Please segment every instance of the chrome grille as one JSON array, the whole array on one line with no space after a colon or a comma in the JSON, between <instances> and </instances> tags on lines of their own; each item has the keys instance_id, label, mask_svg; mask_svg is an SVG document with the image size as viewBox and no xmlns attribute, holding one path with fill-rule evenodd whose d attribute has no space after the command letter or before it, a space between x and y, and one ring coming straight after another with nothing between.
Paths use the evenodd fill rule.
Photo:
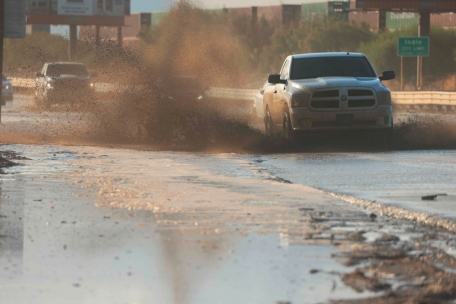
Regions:
<instances>
[{"instance_id":1,"label":"chrome grille","mask_svg":"<svg viewBox=\"0 0 456 304\"><path fill-rule=\"evenodd\" d=\"M371 108L377 106L377 101L375 91L367 88L342 88L338 90L333 89L317 91L312 94L310 102L310 107L318 111L330 111L339 110L343 111L347 109L355 110L357 109L361 110L365 108Z\"/></svg>"},{"instance_id":2,"label":"chrome grille","mask_svg":"<svg viewBox=\"0 0 456 304\"><path fill-rule=\"evenodd\" d=\"M372 91L370 90L355 89L352 89L348 90L348 96L351 97L369 96L373 96L374 95Z\"/></svg>"},{"instance_id":3,"label":"chrome grille","mask_svg":"<svg viewBox=\"0 0 456 304\"><path fill-rule=\"evenodd\" d=\"M348 92L348 108L367 108L372 107L376 105L376 100L374 92L372 90L364 89L349 89Z\"/></svg>"},{"instance_id":4,"label":"chrome grille","mask_svg":"<svg viewBox=\"0 0 456 304\"><path fill-rule=\"evenodd\" d=\"M339 100L314 100L313 98L312 103L312 107L316 109L335 109L339 108Z\"/></svg>"},{"instance_id":5,"label":"chrome grille","mask_svg":"<svg viewBox=\"0 0 456 304\"><path fill-rule=\"evenodd\" d=\"M332 98L339 97L339 90L329 90L325 91L320 91L316 92L313 94L313 98Z\"/></svg>"},{"instance_id":6,"label":"chrome grille","mask_svg":"<svg viewBox=\"0 0 456 304\"><path fill-rule=\"evenodd\" d=\"M315 109L338 109L339 107L339 90L325 90L323 91L318 91L313 93L311 99L311 107Z\"/></svg>"}]
</instances>

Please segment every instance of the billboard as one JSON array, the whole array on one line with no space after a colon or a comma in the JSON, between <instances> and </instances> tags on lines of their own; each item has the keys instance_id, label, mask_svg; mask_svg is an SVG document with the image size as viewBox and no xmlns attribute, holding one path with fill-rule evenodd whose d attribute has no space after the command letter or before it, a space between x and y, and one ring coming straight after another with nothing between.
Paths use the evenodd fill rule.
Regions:
<instances>
[{"instance_id":1,"label":"billboard","mask_svg":"<svg viewBox=\"0 0 456 304\"><path fill-rule=\"evenodd\" d=\"M4 7L5 11L4 18L4 38L24 38L26 34L26 0L5 0Z\"/></svg>"},{"instance_id":2,"label":"billboard","mask_svg":"<svg viewBox=\"0 0 456 304\"><path fill-rule=\"evenodd\" d=\"M429 1L423 0L356 0L356 8L371 10L377 10L381 9L386 10L396 9L409 10L419 10L442 11L452 11L456 10L456 1L452 0L433 0Z\"/></svg>"},{"instance_id":3,"label":"billboard","mask_svg":"<svg viewBox=\"0 0 456 304\"><path fill-rule=\"evenodd\" d=\"M93 0L60 0L59 2L58 0L57 13L59 15L76 15L89 16L94 14L93 9L94 8L93 4Z\"/></svg>"},{"instance_id":4,"label":"billboard","mask_svg":"<svg viewBox=\"0 0 456 304\"><path fill-rule=\"evenodd\" d=\"M130 15L130 0L27 0L27 12L29 15L40 14L45 14L65 16L121 16Z\"/></svg>"}]
</instances>

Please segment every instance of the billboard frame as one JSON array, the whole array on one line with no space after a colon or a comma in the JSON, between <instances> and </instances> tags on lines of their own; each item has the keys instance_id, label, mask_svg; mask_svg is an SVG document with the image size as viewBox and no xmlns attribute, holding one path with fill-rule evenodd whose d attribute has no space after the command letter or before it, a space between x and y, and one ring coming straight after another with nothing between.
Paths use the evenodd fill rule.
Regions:
<instances>
[{"instance_id":1,"label":"billboard frame","mask_svg":"<svg viewBox=\"0 0 456 304\"><path fill-rule=\"evenodd\" d=\"M456 2L452 0L425 1L421 0L356 0L356 10L367 10L376 11L380 10L395 11L397 10L402 11L422 11L424 10L434 12L456 12Z\"/></svg>"}]
</instances>

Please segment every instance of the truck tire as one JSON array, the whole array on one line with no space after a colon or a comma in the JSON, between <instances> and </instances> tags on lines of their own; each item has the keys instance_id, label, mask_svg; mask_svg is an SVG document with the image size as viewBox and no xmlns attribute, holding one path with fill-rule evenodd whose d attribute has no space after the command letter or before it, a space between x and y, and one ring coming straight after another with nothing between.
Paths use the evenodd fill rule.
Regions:
<instances>
[{"instance_id":1,"label":"truck tire","mask_svg":"<svg viewBox=\"0 0 456 304\"><path fill-rule=\"evenodd\" d=\"M291 121L290 117L288 112L284 112L283 118L282 135L282 136L286 142L287 145L292 144L295 140L295 133L292 128Z\"/></svg>"},{"instance_id":2,"label":"truck tire","mask_svg":"<svg viewBox=\"0 0 456 304\"><path fill-rule=\"evenodd\" d=\"M274 134L274 126L271 114L268 106L267 105L265 112L264 120L265 130L265 135L268 137L272 137Z\"/></svg>"}]
</instances>

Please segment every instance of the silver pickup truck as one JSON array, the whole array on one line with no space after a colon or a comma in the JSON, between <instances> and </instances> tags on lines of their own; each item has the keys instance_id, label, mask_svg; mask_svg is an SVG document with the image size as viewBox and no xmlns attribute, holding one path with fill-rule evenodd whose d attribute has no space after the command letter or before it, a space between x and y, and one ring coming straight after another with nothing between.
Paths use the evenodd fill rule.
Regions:
<instances>
[{"instance_id":1,"label":"silver pickup truck","mask_svg":"<svg viewBox=\"0 0 456 304\"><path fill-rule=\"evenodd\" d=\"M392 129L393 125L391 95L391 91L381 82L395 78L395 71L384 71L380 78L365 55L357 53L316 53L308 54L294 55L287 57L279 74L271 74L268 78L269 85L264 88L262 110L256 111L264 121L266 134L270 136L280 133L288 141L292 141L300 134L312 134L321 132L350 131L359 130L383 133L388 144L392 142L393 133Z\"/></svg>"}]
</instances>

